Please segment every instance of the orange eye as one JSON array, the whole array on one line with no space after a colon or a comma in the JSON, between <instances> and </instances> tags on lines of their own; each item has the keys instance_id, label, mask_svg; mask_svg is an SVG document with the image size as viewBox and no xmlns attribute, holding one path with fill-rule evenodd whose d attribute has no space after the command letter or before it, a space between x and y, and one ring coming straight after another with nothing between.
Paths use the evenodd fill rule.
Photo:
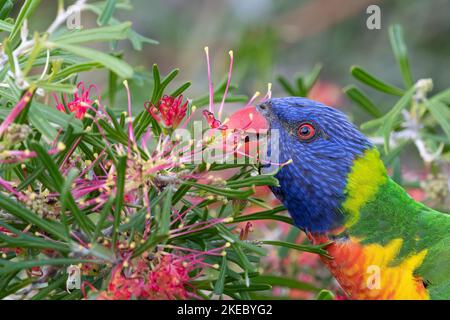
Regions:
<instances>
[{"instance_id":1,"label":"orange eye","mask_svg":"<svg viewBox=\"0 0 450 320\"><path fill-rule=\"evenodd\" d=\"M298 136L301 140L306 141L308 141L315 137L316 133L316 130L314 126L310 123L304 123L300 125L298 129Z\"/></svg>"}]
</instances>

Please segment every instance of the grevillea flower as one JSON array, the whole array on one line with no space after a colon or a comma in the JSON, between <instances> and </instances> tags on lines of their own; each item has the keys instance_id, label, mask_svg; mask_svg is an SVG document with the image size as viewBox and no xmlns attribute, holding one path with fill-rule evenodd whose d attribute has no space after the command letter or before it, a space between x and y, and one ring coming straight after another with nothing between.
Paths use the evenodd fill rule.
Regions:
<instances>
[{"instance_id":1,"label":"grevillea flower","mask_svg":"<svg viewBox=\"0 0 450 320\"><path fill-rule=\"evenodd\" d=\"M308 98L318 101L326 105L333 106L340 105L343 99L342 94L342 89L338 86L332 83L320 81L318 81L311 89L308 95Z\"/></svg>"},{"instance_id":2,"label":"grevillea flower","mask_svg":"<svg viewBox=\"0 0 450 320\"><path fill-rule=\"evenodd\" d=\"M86 89L83 82L79 82L77 85L77 92L75 92L72 100L68 102L67 96L64 96L64 102L69 112L74 113L76 118L81 119L84 117L87 111L92 105L94 101L90 99L90 92L93 88L96 89L95 85L91 85ZM54 94L54 98L57 104L56 108L60 111L65 112L66 110L64 104L60 102L56 95Z\"/></svg>"},{"instance_id":3,"label":"grevillea flower","mask_svg":"<svg viewBox=\"0 0 450 320\"><path fill-rule=\"evenodd\" d=\"M171 127L175 129L180 123L186 115L188 103L187 101L183 103L183 96L173 97L165 95L158 103L157 106L153 105L151 102L147 101L144 105L146 109L152 116L156 121L160 122L162 121L166 127Z\"/></svg>"},{"instance_id":4,"label":"grevillea flower","mask_svg":"<svg viewBox=\"0 0 450 320\"><path fill-rule=\"evenodd\" d=\"M120 265L114 270L106 291L101 292L97 298L101 300L118 300L141 299L159 300L178 299L186 299L191 295L188 289L188 284L191 279L188 273L197 267L172 254L168 254L161 257L155 266L151 268L148 262L143 259L139 261L133 269L131 273L127 276L123 265Z\"/></svg>"}]
</instances>

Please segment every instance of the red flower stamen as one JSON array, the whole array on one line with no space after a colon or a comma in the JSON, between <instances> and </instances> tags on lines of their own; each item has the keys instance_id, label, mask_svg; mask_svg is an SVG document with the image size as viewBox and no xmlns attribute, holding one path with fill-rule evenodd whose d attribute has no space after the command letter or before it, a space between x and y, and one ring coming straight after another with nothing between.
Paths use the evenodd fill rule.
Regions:
<instances>
[{"instance_id":1,"label":"red flower stamen","mask_svg":"<svg viewBox=\"0 0 450 320\"><path fill-rule=\"evenodd\" d=\"M87 90L86 90L83 82L79 82L77 85L77 92L74 93L74 97L72 101L67 101L67 97L64 96L65 103L69 112L74 113L76 118L80 119L84 118L85 115L88 109L92 107L93 100L90 99L90 90L93 88L97 88L93 85L89 86ZM55 100L57 104L56 107L59 111L65 112L66 110L64 104L60 102L57 96L53 94Z\"/></svg>"}]
</instances>

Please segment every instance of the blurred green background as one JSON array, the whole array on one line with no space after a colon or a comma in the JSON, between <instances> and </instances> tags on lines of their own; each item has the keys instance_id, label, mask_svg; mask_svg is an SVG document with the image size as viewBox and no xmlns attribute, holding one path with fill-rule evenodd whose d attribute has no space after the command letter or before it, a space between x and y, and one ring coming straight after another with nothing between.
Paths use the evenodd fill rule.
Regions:
<instances>
[{"instance_id":1,"label":"blurred green background","mask_svg":"<svg viewBox=\"0 0 450 320\"><path fill-rule=\"evenodd\" d=\"M279 96L284 94L276 84L275 78L279 74L285 75L288 79L298 72L308 72L317 61L323 63L324 68L320 79L334 84L341 88L352 82L348 68L355 64L362 65L374 74L394 84L401 84L401 78L390 48L387 29L390 24L399 23L403 26L412 64L413 75L417 78L432 77L437 91L449 85L450 76L445 70L450 70L450 23L448 17L450 10L450 0L373 1L359 0L149 0L131 0L132 10L119 10L114 15L122 20L132 20L135 31L159 41L160 45L145 45L142 51L134 51L128 42L124 41L118 45L124 52L127 61L148 71L153 63L157 63L164 73L175 67L182 69L178 82L191 80L194 84L188 92L188 96L196 96L207 91L206 68L203 47L209 46L213 61L215 81L220 81L228 68L228 50L234 50L236 61L232 81L239 86L240 92L251 96L254 91L265 91L267 82L274 82L274 95ZM44 0L38 14L43 19L31 23L41 30L53 19L56 9L56 0ZM372 3L381 7L381 30L369 30L366 26L366 9ZM95 24L95 16L84 12L81 17L81 25L90 26ZM87 80L105 81L105 75L90 75L83 75ZM350 104L343 100L344 105Z\"/></svg>"}]
</instances>

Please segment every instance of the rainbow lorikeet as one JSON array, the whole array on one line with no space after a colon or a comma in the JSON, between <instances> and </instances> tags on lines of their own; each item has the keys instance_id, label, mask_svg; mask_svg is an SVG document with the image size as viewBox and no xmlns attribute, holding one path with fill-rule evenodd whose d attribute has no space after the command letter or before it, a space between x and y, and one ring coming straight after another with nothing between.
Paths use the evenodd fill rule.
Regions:
<instances>
[{"instance_id":1,"label":"rainbow lorikeet","mask_svg":"<svg viewBox=\"0 0 450 320\"><path fill-rule=\"evenodd\" d=\"M279 138L278 145L271 144L268 149L268 156L273 156L273 152L279 152L279 163L290 162L275 173L280 185L272 188L273 193L280 199L291 215L295 224L307 233L311 240L317 244L331 243L325 247L332 258L322 257L323 261L351 299L450 299L450 215L436 211L412 199L405 190L390 178L376 148L347 118L342 112L306 98L289 97L271 99L257 106L258 111L267 119L271 130L278 130Z\"/></svg>"}]
</instances>

